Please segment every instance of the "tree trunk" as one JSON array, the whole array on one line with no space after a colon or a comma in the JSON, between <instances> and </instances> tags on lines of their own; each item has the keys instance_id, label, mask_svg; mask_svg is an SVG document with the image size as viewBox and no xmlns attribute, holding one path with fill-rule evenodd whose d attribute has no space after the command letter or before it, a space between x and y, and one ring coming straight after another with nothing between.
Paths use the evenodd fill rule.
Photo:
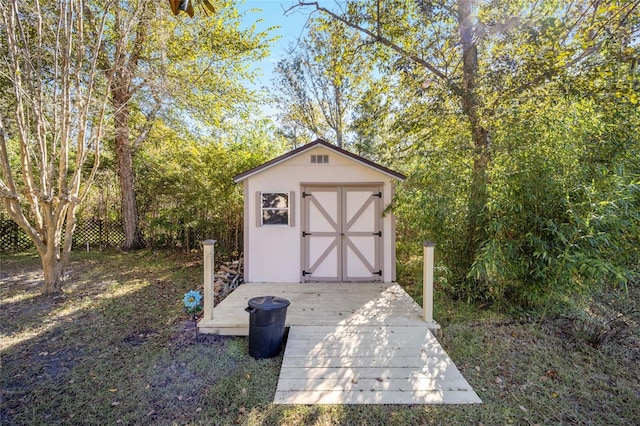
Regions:
<instances>
[{"instance_id":1,"label":"tree trunk","mask_svg":"<svg viewBox=\"0 0 640 426\"><path fill-rule=\"evenodd\" d=\"M489 147L489 132L482 123L480 113L481 101L477 98L476 87L476 80L478 73L478 54L473 27L471 6L472 7L473 0L458 0L458 20L460 36L462 44L463 64L463 72L461 102L463 111L470 123L474 151L472 175L468 201L467 234L467 249L464 269L469 270L473 262L476 253L485 238L486 232L485 226L486 222L485 209L488 199L487 188L488 180L487 171L491 158Z\"/></svg>"},{"instance_id":2,"label":"tree trunk","mask_svg":"<svg viewBox=\"0 0 640 426\"><path fill-rule=\"evenodd\" d=\"M44 247L38 247L42 264L44 279L43 294L48 295L54 294L60 292L63 278L63 263L60 257L59 247L59 243L56 243L55 238L48 238ZM47 232L52 236L53 236L53 232Z\"/></svg>"},{"instance_id":3,"label":"tree trunk","mask_svg":"<svg viewBox=\"0 0 640 426\"><path fill-rule=\"evenodd\" d=\"M116 131L115 136L115 152L116 154L121 197L123 228L125 237L123 248L126 251L138 249L143 246L139 227L136 201L132 160L132 151L129 139L129 95L120 89L116 89L112 95L112 102L115 108L114 119L115 127Z\"/></svg>"},{"instance_id":4,"label":"tree trunk","mask_svg":"<svg viewBox=\"0 0 640 426\"><path fill-rule=\"evenodd\" d=\"M135 91L133 81L136 75L139 60L146 38L148 22L146 19L148 8L151 2L143 2L141 8L137 10L135 15L128 18L122 16L118 8L115 14L115 22L116 34L120 39L119 53L111 65L105 60L105 68L111 69L115 76L110 86L111 98L111 103L114 109L115 143L115 149L121 194L123 228L125 236L123 247L125 251L138 249L144 247L138 221L138 215L135 194L135 186L132 159L132 145L129 132L130 102ZM135 25L135 34L130 38L129 28L134 28L129 25Z\"/></svg>"}]
</instances>

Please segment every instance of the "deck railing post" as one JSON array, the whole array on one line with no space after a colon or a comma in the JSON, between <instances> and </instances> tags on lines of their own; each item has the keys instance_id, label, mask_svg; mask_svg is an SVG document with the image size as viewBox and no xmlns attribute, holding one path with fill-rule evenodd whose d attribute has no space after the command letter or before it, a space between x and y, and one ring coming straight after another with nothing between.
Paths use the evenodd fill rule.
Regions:
<instances>
[{"instance_id":1,"label":"deck railing post","mask_svg":"<svg viewBox=\"0 0 640 426\"><path fill-rule=\"evenodd\" d=\"M427 322L434 322L433 315L433 287L434 265L434 257L435 245L433 242L425 241L423 245L424 246L423 261L423 319Z\"/></svg>"},{"instance_id":2,"label":"deck railing post","mask_svg":"<svg viewBox=\"0 0 640 426\"><path fill-rule=\"evenodd\" d=\"M215 301L214 296L214 248L216 241L214 240L205 240L203 243L204 269L204 290L203 313L203 320L209 320L213 319L213 314Z\"/></svg>"}]
</instances>

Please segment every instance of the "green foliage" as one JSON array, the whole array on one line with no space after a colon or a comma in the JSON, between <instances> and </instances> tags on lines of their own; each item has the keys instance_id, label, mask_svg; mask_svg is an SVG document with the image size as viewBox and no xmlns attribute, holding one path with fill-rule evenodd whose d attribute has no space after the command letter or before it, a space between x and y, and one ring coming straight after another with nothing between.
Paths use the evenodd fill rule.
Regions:
<instances>
[{"instance_id":1,"label":"green foliage","mask_svg":"<svg viewBox=\"0 0 640 426\"><path fill-rule=\"evenodd\" d=\"M353 140L352 115L363 90L364 84L373 62L365 58L366 50L358 33L339 22L320 18L311 21L307 33L291 57L280 60L275 68L277 93L274 97L274 102L282 111L281 115L284 131L295 146L300 138L304 144L312 137L317 137L333 142L340 147L347 147Z\"/></svg>"},{"instance_id":2,"label":"green foliage","mask_svg":"<svg viewBox=\"0 0 640 426\"><path fill-rule=\"evenodd\" d=\"M611 285L625 288L639 276L638 247L640 203L638 188L640 144L638 138L638 50L639 16L634 4L609 1L587 4L551 0L533 3L514 0L477 3L472 11L473 47L466 52L477 57L477 71L471 71L473 62L463 62L464 22L455 13L464 2L349 2L344 13L333 17L349 21L389 50L379 54L378 69L384 73L384 94L371 91L356 114L358 129L381 129L393 162L388 164L408 175L408 179L398 191L394 206L398 219L398 258L410 263L425 239L437 243L438 283L451 294L464 300L496 303L507 309L545 309L569 301L576 294L586 294ZM476 142L479 130L487 133L488 151ZM374 138L364 130L363 149ZM478 240L478 250L471 246Z\"/></svg>"},{"instance_id":3,"label":"green foliage","mask_svg":"<svg viewBox=\"0 0 640 426\"><path fill-rule=\"evenodd\" d=\"M258 165L282 153L285 143L274 135L275 131L268 122L259 122L250 130L239 129L234 140L225 139L204 141L186 140L171 128L159 125L151 134L151 142L137 155L136 168L138 184L137 192L141 219L148 243L161 246L172 245L191 237L190 247L196 245L195 239L216 239L221 254L237 256L242 252L243 212L242 187L232 181L233 176ZM195 228L206 231L207 235L185 235Z\"/></svg>"},{"instance_id":4,"label":"green foliage","mask_svg":"<svg viewBox=\"0 0 640 426\"><path fill-rule=\"evenodd\" d=\"M504 120L502 130L496 133L495 148L497 153L491 170L490 201L487 207L489 219L488 239L484 243L469 274L472 282L482 284L465 295L471 299L480 298L503 304L514 304L527 308L540 308L551 303L565 300L574 294L596 291L608 285L626 286L637 275L638 236L640 232L639 178L638 167L625 167L623 153L621 159L608 157L606 163L595 161L592 144L595 137L605 150L612 150L611 144L618 144L617 138L608 140L604 133L616 131L616 124L607 117L598 118L594 105L587 101L569 100L565 102L556 99L555 105L550 104L546 110L522 107L511 117Z\"/></svg>"},{"instance_id":5,"label":"green foliage","mask_svg":"<svg viewBox=\"0 0 640 426\"><path fill-rule=\"evenodd\" d=\"M439 283L452 292L459 292L454 288L463 282L467 270L462 266L465 249L465 218L467 214L467 196L471 180L471 168L469 154L472 148L467 127L456 118L443 98L437 99L437 93L429 99L433 102L414 106L399 113L393 131L396 135L393 149L402 155L396 156L394 165L409 178L398 188L395 209L398 219L397 227L399 236L398 253L399 258L422 252L422 244L426 239L436 244ZM403 101L409 102L412 94L405 94Z\"/></svg>"}]
</instances>

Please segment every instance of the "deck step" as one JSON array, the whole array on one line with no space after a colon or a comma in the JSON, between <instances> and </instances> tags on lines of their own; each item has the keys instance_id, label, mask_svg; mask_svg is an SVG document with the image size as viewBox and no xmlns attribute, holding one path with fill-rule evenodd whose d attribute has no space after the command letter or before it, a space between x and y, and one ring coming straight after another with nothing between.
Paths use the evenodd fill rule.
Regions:
<instances>
[{"instance_id":1,"label":"deck step","mask_svg":"<svg viewBox=\"0 0 640 426\"><path fill-rule=\"evenodd\" d=\"M200 320L198 323L198 329L199 333L204 334L213 334L231 336L248 336L249 332L249 325L221 325L211 321Z\"/></svg>"},{"instance_id":2,"label":"deck step","mask_svg":"<svg viewBox=\"0 0 640 426\"><path fill-rule=\"evenodd\" d=\"M482 402L439 343L429 328L424 325L418 327L388 326L337 326L333 327L295 326L290 329L274 401L275 404L470 404Z\"/></svg>"}]
</instances>

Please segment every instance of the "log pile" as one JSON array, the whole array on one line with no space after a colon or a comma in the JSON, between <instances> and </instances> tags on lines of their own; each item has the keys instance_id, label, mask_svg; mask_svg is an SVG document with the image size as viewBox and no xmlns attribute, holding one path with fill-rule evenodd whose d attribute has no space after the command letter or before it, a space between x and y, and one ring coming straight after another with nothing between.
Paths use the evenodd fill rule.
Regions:
<instances>
[{"instance_id":1,"label":"log pile","mask_svg":"<svg viewBox=\"0 0 640 426\"><path fill-rule=\"evenodd\" d=\"M243 270L244 262L242 257L238 260L221 263L216 271L214 285L214 290L215 306L240 285L244 282Z\"/></svg>"}]
</instances>

